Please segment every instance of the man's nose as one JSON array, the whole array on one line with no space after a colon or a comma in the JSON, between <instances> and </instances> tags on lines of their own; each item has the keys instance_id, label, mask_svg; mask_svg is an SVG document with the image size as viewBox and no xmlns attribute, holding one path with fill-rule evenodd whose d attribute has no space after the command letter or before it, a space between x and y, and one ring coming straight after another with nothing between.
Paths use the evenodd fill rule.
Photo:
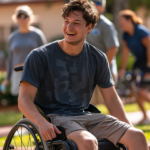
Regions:
<instances>
[{"instance_id":1,"label":"man's nose","mask_svg":"<svg viewBox=\"0 0 150 150\"><path fill-rule=\"evenodd\" d=\"M73 29L73 24L72 23L68 23L67 29L68 28L69 29Z\"/></svg>"}]
</instances>

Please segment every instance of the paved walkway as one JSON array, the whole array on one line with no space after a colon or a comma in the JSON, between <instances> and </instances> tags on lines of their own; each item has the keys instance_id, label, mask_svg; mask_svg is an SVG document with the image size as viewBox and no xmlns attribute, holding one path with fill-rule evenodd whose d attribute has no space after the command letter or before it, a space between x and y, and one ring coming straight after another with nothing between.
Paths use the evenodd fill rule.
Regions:
<instances>
[{"instance_id":1,"label":"paved walkway","mask_svg":"<svg viewBox=\"0 0 150 150\"><path fill-rule=\"evenodd\" d=\"M127 113L128 120L129 119L133 125L136 125L137 124L142 120L143 116L142 112L140 111L136 112ZM149 117L150 120L150 110L148 111L147 112L147 113Z\"/></svg>"}]
</instances>

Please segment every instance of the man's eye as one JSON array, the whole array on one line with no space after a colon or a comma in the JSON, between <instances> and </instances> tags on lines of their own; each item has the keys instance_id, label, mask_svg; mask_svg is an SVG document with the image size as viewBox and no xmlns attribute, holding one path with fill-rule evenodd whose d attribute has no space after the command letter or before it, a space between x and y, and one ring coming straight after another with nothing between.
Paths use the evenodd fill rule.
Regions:
<instances>
[{"instance_id":1,"label":"man's eye","mask_svg":"<svg viewBox=\"0 0 150 150\"><path fill-rule=\"evenodd\" d=\"M79 23L74 23L77 25L79 25Z\"/></svg>"}]
</instances>

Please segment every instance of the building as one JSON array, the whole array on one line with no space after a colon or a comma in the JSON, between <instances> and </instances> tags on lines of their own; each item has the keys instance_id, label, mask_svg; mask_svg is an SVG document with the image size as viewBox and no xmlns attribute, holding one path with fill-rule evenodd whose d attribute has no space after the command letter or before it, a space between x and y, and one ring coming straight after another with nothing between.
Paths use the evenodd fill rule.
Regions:
<instances>
[{"instance_id":1,"label":"building","mask_svg":"<svg viewBox=\"0 0 150 150\"><path fill-rule=\"evenodd\" d=\"M61 10L63 3L64 5L65 0L0 0L0 49L4 49L5 43L7 43L8 36L9 36L12 31L17 28L17 25L12 21L11 17L14 13L15 10L17 6L22 5L27 5L31 7L35 16L35 21L33 25L36 26L41 29L44 33L48 42L52 40L52 39L56 39L59 37L63 37L62 30L62 23Z\"/></svg>"}]
</instances>

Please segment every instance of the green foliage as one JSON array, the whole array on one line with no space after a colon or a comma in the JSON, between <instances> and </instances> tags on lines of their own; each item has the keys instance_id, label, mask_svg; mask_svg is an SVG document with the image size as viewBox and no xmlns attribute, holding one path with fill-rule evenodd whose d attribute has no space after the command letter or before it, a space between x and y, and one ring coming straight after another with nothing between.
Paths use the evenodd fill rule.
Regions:
<instances>
[{"instance_id":1,"label":"green foliage","mask_svg":"<svg viewBox=\"0 0 150 150\"><path fill-rule=\"evenodd\" d=\"M130 0L129 3L130 9L135 10L136 10L140 7L143 6L147 8L148 9L150 9L150 0Z\"/></svg>"},{"instance_id":2,"label":"green foliage","mask_svg":"<svg viewBox=\"0 0 150 150\"><path fill-rule=\"evenodd\" d=\"M6 89L6 93L4 95L0 90L0 105L4 105L2 106L8 105L17 104L17 96L12 96L10 93L10 86L12 85L9 84ZM6 76L6 72L0 72L0 84L1 84L3 80L4 80Z\"/></svg>"},{"instance_id":3,"label":"green foliage","mask_svg":"<svg viewBox=\"0 0 150 150\"><path fill-rule=\"evenodd\" d=\"M126 71L132 70L134 62L135 62L135 57L131 54L130 54L128 59L127 66L126 70L128 70ZM121 56L121 52L119 51L116 58L117 62L118 71L121 67L121 62L122 64Z\"/></svg>"}]
</instances>

